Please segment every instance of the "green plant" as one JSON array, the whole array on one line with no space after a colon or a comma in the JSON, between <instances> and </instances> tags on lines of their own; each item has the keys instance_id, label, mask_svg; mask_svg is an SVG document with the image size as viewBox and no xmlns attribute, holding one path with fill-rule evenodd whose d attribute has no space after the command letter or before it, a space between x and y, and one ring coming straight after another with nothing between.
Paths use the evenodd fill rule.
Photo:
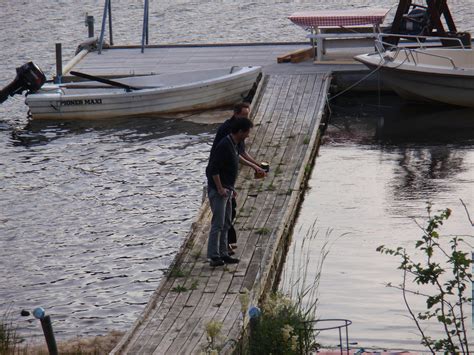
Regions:
<instances>
[{"instance_id":1,"label":"green plant","mask_svg":"<svg viewBox=\"0 0 474 355\"><path fill-rule=\"evenodd\" d=\"M191 284L189 289L192 290L196 290L198 285L199 285L199 281L197 280L193 280Z\"/></svg>"},{"instance_id":2,"label":"green plant","mask_svg":"<svg viewBox=\"0 0 474 355\"><path fill-rule=\"evenodd\" d=\"M252 328L249 344L249 354L270 354L293 355L306 353L304 344L311 343L311 336L310 323L308 323L311 319L300 309L296 303L281 293L277 292L272 294L263 304L261 316L255 322Z\"/></svg>"},{"instance_id":3,"label":"green plant","mask_svg":"<svg viewBox=\"0 0 474 355\"><path fill-rule=\"evenodd\" d=\"M178 285L172 288L171 290L172 292L176 292L179 293L188 291L188 288L183 285L179 285L178 283Z\"/></svg>"},{"instance_id":4,"label":"green plant","mask_svg":"<svg viewBox=\"0 0 474 355\"><path fill-rule=\"evenodd\" d=\"M223 325L222 322L211 320L206 325L206 332L208 344L204 347L204 351L200 353L203 355L218 355L220 350L222 346L218 342L221 336L220 334Z\"/></svg>"},{"instance_id":5,"label":"green plant","mask_svg":"<svg viewBox=\"0 0 474 355\"><path fill-rule=\"evenodd\" d=\"M261 235L266 235L270 233L270 230L267 228L264 227L257 229L256 234Z\"/></svg>"},{"instance_id":6,"label":"green plant","mask_svg":"<svg viewBox=\"0 0 474 355\"><path fill-rule=\"evenodd\" d=\"M276 190L276 187L272 184L274 183L270 183L267 187L267 191L272 191Z\"/></svg>"},{"instance_id":7,"label":"green plant","mask_svg":"<svg viewBox=\"0 0 474 355\"><path fill-rule=\"evenodd\" d=\"M386 254L400 257L401 262L398 268L403 271L403 280L400 286L387 285L402 290L404 301L411 318L415 323L421 336L421 343L434 354L440 352L455 354L469 354L469 348L466 324L466 308L473 300L466 295L473 280L471 272L472 261L467 253L462 251L461 246L464 242L462 238L456 236L443 239L438 230L451 215L451 209L445 209L432 216L430 203L427 208L428 218L426 226L418 225L423 232L421 237L415 243L415 249L421 252L420 261L409 255L406 249L400 246L395 249L388 248L383 245L378 247L377 251ZM445 337L441 339L434 339L426 333L422 323L433 318L442 325ZM426 298L426 311L415 314L407 299L407 294L414 294ZM432 287L434 294L423 293L418 290L409 288L407 282L410 277L417 285Z\"/></svg>"},{"instance_id":8,"label":"green plant","mask_svg":"<svg viewBox=\"0 0 474 355\"><path fill-rule=\"evenodd\" d=\"M15 354L17 350L18 344L23 340L18 336L16 328L11 320L11 315L8 309L0 320L0 354Z\"/></svg>"},{"instance_id":9,"label":"green plant","mask_svg":"<svg viewBox=\"0 0 474 355\"><path fill-rule=\"evenodd\" d=\"M309 144L310 140L308 137L305 137L303 141L304 146L305 145Z\"/></svg>"},{"instance_id":10,"label":"green plant","mask_svg":"<svg viewBox=\"0 0 474 355\"><path fill-rule=\"evenodd\" d=\"M178 278L187 276L189 273L190 272L186 272L179 266L181 265L175 265L169 270L168 277L171 278Z\"/></svg>"}]
</instances>

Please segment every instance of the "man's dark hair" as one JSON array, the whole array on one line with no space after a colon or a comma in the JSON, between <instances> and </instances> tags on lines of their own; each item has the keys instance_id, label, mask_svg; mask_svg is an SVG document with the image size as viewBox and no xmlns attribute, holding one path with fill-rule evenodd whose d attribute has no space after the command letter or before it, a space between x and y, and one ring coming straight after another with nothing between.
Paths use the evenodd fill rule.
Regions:
<instances>
[{"instance_id":1,"label":"man's dark hair","mask_svg":"<svg viewBox=\"0 0 474 355\"><path fill-rule=\"evenodd\" d=\"M242 102L235 105L233 110L234 114L239 114L245 108L250 108L250 104L247 102Z\"/></svg>"},{"instance_id":2,"label":"man's dark hair","mask_svg":"<svg viewBox=\"0 0 474 355\"><path fill-rule=\"evenodd\" d=\"M253 122L249 119L245 117L238 117L232 122L231 131L234 134L240 131L246 132L246 131L250 130L253 126Z\"/></svg>"}]
</instances>

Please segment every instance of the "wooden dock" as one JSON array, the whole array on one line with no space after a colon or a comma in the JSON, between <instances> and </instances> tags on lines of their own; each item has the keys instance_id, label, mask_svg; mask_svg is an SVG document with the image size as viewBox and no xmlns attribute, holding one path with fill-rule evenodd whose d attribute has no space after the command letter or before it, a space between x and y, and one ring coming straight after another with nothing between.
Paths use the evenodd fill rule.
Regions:
<instances>
[{"instance_id":1,"label":"wooden dock","mask_svg":"<svg viewBox=\"0 0 474 355\"><path fill-rule=\"evenodd\" d=\"M326 104L332 70L354 70L361 66L314 65L312 61L297 63L277 63L277 58L282 58L293 52L301 53L309 44L260 44L193 46L154 46L141 55L138 47L104 49L102 54L82 52L65 67L65 76L70 68L90 74L107 77L161 73L232 66L259 65L263 68L264 77L252 105L251 117L255 126L246 143L247 148L256 159L270 162L271 171L265 179L254 180L252 169L242 166L236 186L238 190L238 211L235 223L238 236L236 255L240 260L239 264L211 268L206 258L207 242L211 213L206 199L197 214L197 218L176 257L169 273L152 296L143 312L111 354L198 354L207 344L205 326L211 320L222 322L223 353L229 353L240 338L243 324L239 296L245 289L250 290L251 304L256 305L277 284L280 271L285 259L289 237L319 143L321 121Z\"/></svg>"},{"instance_id":2,"label":"wooden dock","mask_svg":"<svg viewBox=\"0 0 474 355\"><path fill-rule=\"evenodd\" d=\"M210 222L210 210L206 202L202 206L197 219L173 265L172 271L155 292L143 313L112 353L117 354L198 354L206 344L205 325L212 320L223 322L222 336L227 340L227 348L241 336L241 307L238 296L245 288L251 291L252 301L255 305L265 292L272 288L285 256L284 250L310 168L318 146L320 124L330 79L327 74L273 74L265 77L263 86L255 102L252 115L255 127L247 142L250 153L257 159L270 161L271 171L265 179L257 180L253 178L253 170L242 168L236 185L238 189L238 214L236 220L236 227L238 235L238 248L235 256L241 259L239 264L215 268L211 268L206 258L207 238Z\"/></svg>"}]
</instances>

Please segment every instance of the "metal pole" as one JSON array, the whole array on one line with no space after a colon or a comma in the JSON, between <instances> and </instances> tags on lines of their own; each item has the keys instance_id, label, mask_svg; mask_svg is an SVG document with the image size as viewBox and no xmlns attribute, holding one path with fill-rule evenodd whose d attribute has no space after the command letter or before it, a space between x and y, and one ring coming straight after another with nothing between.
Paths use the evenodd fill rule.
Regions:
<instances>
[{"instance_id":1,"label":"metal pole","mask_svg":"<svg viewBox=\"0 0 474 355\"><path fill-rule=\"evenodd\" d=\"M147 4L146 21L146 43L148 46L149 42L149 0L146 0Z\"/></svg>"},{"instance_id":2,"label":"metal pole","mask_svg":"<svg viewBox=\"0 0 474 355\"><path fill-rule=\"evenodd\" d=\"M46 340L49 352L50 355L58 355L58 351L56 342L53 331L51 319L49 315L47 315L40 319L40 320L45 338Z\"/></svg>"},{"instance_id":3,"label":"metal pole","mask_svg":"<svg viewBox=\"0 0 474 355\"><path fill-rule=\"evenodd\" d=\"M349 343L348 328L347 320L345 321L346 327L345 325L346 335L346 343L347 355L349 355Z\"/></svg>"},{"instance_id":4,"label":"metal pole","mask_svg":"<svg viewBox=\"0 0 474 355\"><path fill-rule=\"evenodd\" d=\"M148 22L147 24L148 8L148 0L145 0L144 5L143 25L142 32L141 51L141 53L144 53L145 42L145 38L147 33Z\"/></svg>"},{"instance_id":5,"label":"metal pole","mask_svg":"<svg viewBox=\"0 0 474 355\"><path fill-rule=\"evenodd\" d=\"M101 28L101 32L99 42L98 54L101 54L102 49L103 45L105 31L105 27L107 15L107 11L109 6L109 0L105 0L103 15Z\"/></svg>"},{"instance_id":6,"label":"metal pole","mask_svg":"<svg viewBox=\"0 0 474 355\"><path fill-rule=\"evenodd\" d=\"M56 74L55 83L59 84L61 83L62 75L62 45L61 43L57 43L55 44L56 60Z\"/></svg>"},{"instance_id":7,"label":"metal pole","mask_svg":"<svg viewBox=\"0 0 474 355\"><path fill-rule=\"evenodd\" d=\"M112 47L113 43L113 39L112 22L112 13L111 4L111 0L109 0L108 8L109 18L109 30L110 44Z\"/></svg>"}]
</instances>

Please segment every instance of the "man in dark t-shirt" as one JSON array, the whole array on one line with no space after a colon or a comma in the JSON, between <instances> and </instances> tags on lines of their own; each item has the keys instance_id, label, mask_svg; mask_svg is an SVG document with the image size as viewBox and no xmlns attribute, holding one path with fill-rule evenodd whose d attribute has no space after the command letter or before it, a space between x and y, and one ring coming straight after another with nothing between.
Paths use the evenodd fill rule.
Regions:
<instances>
[{"instance_id":1,"label":"man in dark t-shirt","mask_svg":"<svg viewBox=\"0 0 474 355\"><path fill-rule=\"evenodd\" d=\"M250 104L246 102L242 102L235 105L233 111L233 116L220 125L216 133L211 150L211 153L220 141L230 133L232 124L236 119L242 117L249 118L250 110ZM239 162L250 167L255 170L255 172L261 176L265 176L266 172L262 169L257 161L246 152L245 146L245 142L240 142L237 146L239 154ZM237 235L232 223L228 231L229 253L233 254L235 253L231 249L236 247L237 239ZM232 213L231 222L235 218L236 212L236 201L234 197L231 201L232 205Z\"/></svg>"},{"instance_id":2,"label":"man in dark t-shirt","mask_svg":"<svg viewBox=\"0 0 474 355\"><path fill-rule=\"evenodd\" d=\"M227 234L231 224L232 205L231 204L232 197L236 196L235 187L235 183L238 174L239 160L238 144L245 141L249 134L253 124L248 118L240 117L234 120L231 125L231 132L219 141L215 147L211 152L208 165L206 169L206 175L208 183L208 195L212 212L211 228L209 234L207 255L210 260L210 266L220 266L226 264L238 263L239 259L233 258L229 256Z\"/></svg>"}]
</instances>

